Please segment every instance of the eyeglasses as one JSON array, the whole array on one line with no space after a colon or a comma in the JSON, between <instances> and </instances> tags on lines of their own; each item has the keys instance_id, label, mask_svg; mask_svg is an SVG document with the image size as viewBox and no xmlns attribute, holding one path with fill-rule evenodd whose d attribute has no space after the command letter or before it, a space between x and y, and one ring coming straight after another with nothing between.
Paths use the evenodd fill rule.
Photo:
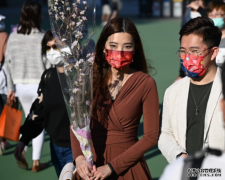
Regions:
<instances>
[{"instance_id":1,"label":"eyeglasses","mask_svg":"<svg viewBox=\"0 0 225 180\"><path fill-rule=\"evenodd\" d=\"M194 50L190 49L190 50L186 52L187 51L183 50L182 49L177 51L176 53L178 56L178 57L182 59L186 54L193 55L193 56L197 56L201 55L204 51L211 49L211 47L202 51L195 50L193 49Z\"/></svg>"},{"instance_id":2,"label":"eyeglasses","mask_svg":"<svg viewBox=\"0 0 225 180\"><path fill-rule=\"evenodd\" d=\"M223 13L218 13L214 14L208 14L208 17L211 18L217 18L224 17L225 14Z\"/></svg>"},{"instance_id":3,"label":"eyeglasses","mask_svg":"<svg viewBox=\"0 0 225 180\"><path fill-rule=\"evenodd\" d=\"M51 49L52 48L57 51L58 51L58 49L56 45L55 44L52 46L46 46L46 52L49 52Z\"/></svg>"}]
</instances>

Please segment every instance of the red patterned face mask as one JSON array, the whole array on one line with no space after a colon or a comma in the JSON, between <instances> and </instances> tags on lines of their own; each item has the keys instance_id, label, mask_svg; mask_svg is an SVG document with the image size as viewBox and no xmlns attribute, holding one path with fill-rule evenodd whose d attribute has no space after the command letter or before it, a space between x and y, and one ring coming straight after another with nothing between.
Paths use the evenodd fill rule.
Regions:
<instances>
[{"instance_id":1,"label":"red patterned face mask","mask_svg":"<svg viewBox=\"0 0 225 180\"><path fill-rule=\"evenodd\" d=\"M116 69L122 69L127 66L132 62L133 62L133 57L134 51L122 51L110 50L105 48L106 53L105 58L112 67Z\"/></svg>"},{"instance_id":2,"label":"red patterned face mask","mask_svg":"<svg viewBox=\"0 0 225 180\"><path fill-rule=\"evenodd\" d=\"M185 74L191 78L196 78L200 77L204 75L208 67L212 62L211 60L206 67L203 67L203 60L207 55L211 53L211 51L208 52L208 53L203 56L199 55L200 56L185 54L187 55L183 55L179 58L181 58L181 65L182 69L185 73Z\"/></svg>"}]
</instances>

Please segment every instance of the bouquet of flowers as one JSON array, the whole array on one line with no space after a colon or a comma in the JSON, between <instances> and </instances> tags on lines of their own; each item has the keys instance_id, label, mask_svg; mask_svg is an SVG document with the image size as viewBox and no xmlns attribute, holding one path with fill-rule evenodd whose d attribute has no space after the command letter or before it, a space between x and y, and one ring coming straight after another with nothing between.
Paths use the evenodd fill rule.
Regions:
<instances>
[{"instance_id":1,"label":"bouquet of flowers","mask_svg":"<svg viewBox=\"0 0 225 180\"><path fill-rule=\"evenodd\" d=\"M49 13L52 32L55 38L57 46L64 58L63 62L61 63L61 67L57 67L61 86L71 124L71 129L78 140L82 151L88 162L91 169L93 165L93 156L91 150L91 143L90 120L92 100L92 73L94 58L94 54L95 44L92 38L95 26L95 0L48 0Z\"/></svg>"}]
</instances>

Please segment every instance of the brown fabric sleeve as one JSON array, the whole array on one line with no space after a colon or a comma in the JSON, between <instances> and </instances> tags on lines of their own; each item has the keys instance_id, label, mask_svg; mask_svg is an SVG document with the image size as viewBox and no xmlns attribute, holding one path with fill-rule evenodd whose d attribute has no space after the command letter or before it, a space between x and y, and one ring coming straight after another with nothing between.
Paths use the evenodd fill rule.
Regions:
<instances>
[{"instance_id":1,"label":"brown fabric sleeve","mask_svg":"<svg viewBox=\"0 0 225 180\"><path fill-rule=\"evenodd\" d=\"M124 152L112 160L110 163L114 169L117 175L120 175L121 173L129 168L137 162L144 154L146 152L156 144L158 140L159 126L159 105L158 94L156 85L155 81L151 78L149 78L145 86L145 91L141 91L145 93L144 94L142 99L143 105L143 115L144 123L143 121L144 130L144 134L143 138L136 143Z\"/></svg>"},{"instance_id":2,"label":"brown fabric sleeve","mask_svg":"<svg viewBox=\"0 0 225 180\"><path fill-rule=\"evenodd\" d=\"M70 127L70 131L71 145L72 149L73 159L75 160L78 156L83 155L82 151L81 150L79 142L72 131Z\"/></svg>"},{"instance_id":3,"label":"brown fabric sleeve","mask_svg":"<svg viewBox=\"0 0 225 180\"><path fill-rule=\"evenodd\" d=\"M0 57L0 64L1 62L3 59L3 58L5 55L6 48L8 36L7 33L3 32L2 31L0 38L1 36L1 42Z\"/></svg>"}]
</instances>

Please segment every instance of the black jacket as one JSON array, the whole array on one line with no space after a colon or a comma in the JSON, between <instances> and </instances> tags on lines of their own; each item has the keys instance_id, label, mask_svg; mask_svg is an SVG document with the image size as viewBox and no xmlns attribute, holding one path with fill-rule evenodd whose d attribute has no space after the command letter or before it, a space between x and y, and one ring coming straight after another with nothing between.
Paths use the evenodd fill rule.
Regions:
<instances>
[{"instance_id":1,"label":"black jacket","mask_svg":"<svg viewBox=\"0 0 225 180\"><path fill-rule=\"evenodd\" d=\"M19 139L27 145L28 145L29 141L36 137L41 133L44 128L48 133L53 143L61 147L71 147L70 140L70 132L69 130L70 124L65 103L58 76L56 68L50 68L43 73L41 79L38 90L38 95L43 94L43 100L40 104L38 97L34 102L30 110L30 114L27 117L25 122L22 127L21 125L20 132L23 136ZM38 116L32 121L32 118L33 113ZM61 76L65 76L63 73Z\"/></svg>"}]
</instances>

